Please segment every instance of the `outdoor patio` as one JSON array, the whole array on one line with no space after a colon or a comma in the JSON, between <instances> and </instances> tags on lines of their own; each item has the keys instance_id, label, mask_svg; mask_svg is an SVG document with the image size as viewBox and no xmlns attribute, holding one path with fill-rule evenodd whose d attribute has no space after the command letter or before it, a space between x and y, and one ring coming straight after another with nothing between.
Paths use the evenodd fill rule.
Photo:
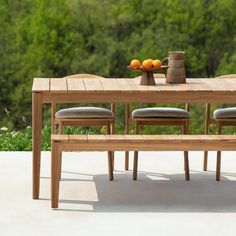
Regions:
<instances>
[{"instance_id":1,"label":"outdoor patio","mask_svg":"<svg viewBox=\"0 0 236 236\"><path fill-rule=\"evenodd\" d=\"M0 196L0 207L1 211L0 222L0 235L89 235L115 235L156 235L160 233L164 235L198 235L204 232L205 235L233 235L236 216L236 161L234 152L223 152L222 159L222 177L220 182L215 181L215 152L210 152L209 163L209 171L203 173L202 168L203 152L190 152L191 181L185 181L183 167L183 152L140 152L139 173L137 182L132 180L132 171L124 171L124 152L116 152L116 159L114 177L114 181L109 181L107 171L107 158L106 153L98 152L70 153L64 153L62 179L60 189L60 201L58 210L52 210L50 204L50 152L42 152L41 192L39 200L32 200L31 196L32 186L32 152L0 152L0 170L1 174L0 183L1 187Z\"/></svg>"}]
</instances>

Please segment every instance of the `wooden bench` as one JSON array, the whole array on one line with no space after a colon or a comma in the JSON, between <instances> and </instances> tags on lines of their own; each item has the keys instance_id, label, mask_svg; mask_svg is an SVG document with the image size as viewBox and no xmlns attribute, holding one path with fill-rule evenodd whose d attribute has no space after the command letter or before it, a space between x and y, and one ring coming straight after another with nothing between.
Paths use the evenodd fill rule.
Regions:
<instances>
[{"instance_id":1,"label":"wooden bench","mask_svg":"<svg viewBox=\"0 0 236 236\"><path fill-rule=\"evenodd\" d=\"M52 208L58 208L59 188L59 183L61 171L60 164L60 159L63 151L236 151L236 135L52 135L51 138L52 155L51 162L51 204ZM110 161L109 166L109 175L111 181L113 178L113 173L112 164ZM216 175L219 181L220 171L220 161L217 165ZM185 166L185 173L189 174L189 169L187 164L187 169Z\"/></svg>"}]
</instances>

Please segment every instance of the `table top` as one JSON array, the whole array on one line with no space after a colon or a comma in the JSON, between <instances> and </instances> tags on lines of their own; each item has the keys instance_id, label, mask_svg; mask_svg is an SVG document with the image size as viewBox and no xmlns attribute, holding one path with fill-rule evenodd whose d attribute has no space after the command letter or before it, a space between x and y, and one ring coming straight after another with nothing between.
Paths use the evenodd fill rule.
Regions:
<instances>
[{"instance_id":1,"label":"table top","mask_svg":"<svg viewBox=\"0 0 236 236\"><path fill-rule=\"evenodd\" d=\"M35 93L41 93L43 97L43 102L48 103L52 101L60 103L67 102L72 103L73 101L88 102L148 102L170 102L175 103L179 102L204 103L236 103L236 79L228 78L218 78L213 79L203 78L186 78L186 84L167 84L165 79L155 78L156 85L147 86L145 85L140 85L140 78L76 78L35 78L33 83L32 92Z\"/></svg>"},{"instance_id":2,"label":"table top","mask_svg":"<svg viewBox=\"0 0 236 236\"><path fill-rule=\"evenodd\" d=\"M210 91L229 91L233 92L236 91L236 79L218 79L196 78L188 78L186 84L167 84L164 79L156 79L156 86L147 86L139 84L140 80L139 78L132 79L128 78L82 78L78 79L72 78L35 78L33 84L32 92L48 92L52 93L69 92L100 92L122 92L131 91L135 92L168 91Z\"/></svg>"}]
</instances>

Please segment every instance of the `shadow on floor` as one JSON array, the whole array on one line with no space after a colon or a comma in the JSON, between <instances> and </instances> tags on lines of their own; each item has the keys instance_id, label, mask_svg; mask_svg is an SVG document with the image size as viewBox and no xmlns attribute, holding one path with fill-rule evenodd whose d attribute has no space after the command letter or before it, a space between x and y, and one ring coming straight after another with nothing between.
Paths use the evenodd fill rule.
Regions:
<instances>
[{"instance_id":1,"label":"shadow on floor","mask_svg":"<svg viewBox=\"0 0 236 236\"><path fill-rule=\"evenodd\" d=\"M231 173L222 173L221 182L215 181L215 172L203 172L191 171L191 181L184 181L184 174L178 174L168 175L159 173L139 172L137 181L132 181L132 172L114 172L115 181L109 181L107 175L89 175L81 173L63 171L63 175L67 178L63 178L61 184L65 185L73 180L73 190L76 194L76 198L80 195L80 191L86 191L80 188L81 182L93 182L98 200L93 201L70 199L64 199L60 198L59 209L56 210L67 211L114 212L194 212L236 212L236 182L229 179L228 177L236 177L236 175ZM91 210L83 209L82 205L91 205ZM85 178L90 176L90 180ZM75 204L69 206L68 204ZM76 184L78 181L78 187Z\"/></svg>"}]
</instances>

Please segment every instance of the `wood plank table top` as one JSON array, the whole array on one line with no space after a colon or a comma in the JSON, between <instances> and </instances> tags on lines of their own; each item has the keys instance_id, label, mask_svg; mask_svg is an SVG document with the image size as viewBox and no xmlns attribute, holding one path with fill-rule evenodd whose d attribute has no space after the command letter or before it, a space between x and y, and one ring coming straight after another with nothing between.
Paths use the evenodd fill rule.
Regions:
<instances>
[{"instance_id":1,"label":"wood plank table top","mask_svg":"<svg viewBox=\"0 0 236 236\"><path fill-rule=\"evenodd\" d=\"M139 85L140 78L131 79L129 78L78 78L80 79L72 78L35 78L33 84L32 92L43 93L43 102L48 103L48 102L69 103L75 100L83 102L108 102L180 102L203 103L207 102L212 103L234 103L236 100L236 79L224 78L215 79L197 78L188 78L186 84L167 84L164 79L156 78L156 85L152 86Z\"/></svg>"}]
</instances>

